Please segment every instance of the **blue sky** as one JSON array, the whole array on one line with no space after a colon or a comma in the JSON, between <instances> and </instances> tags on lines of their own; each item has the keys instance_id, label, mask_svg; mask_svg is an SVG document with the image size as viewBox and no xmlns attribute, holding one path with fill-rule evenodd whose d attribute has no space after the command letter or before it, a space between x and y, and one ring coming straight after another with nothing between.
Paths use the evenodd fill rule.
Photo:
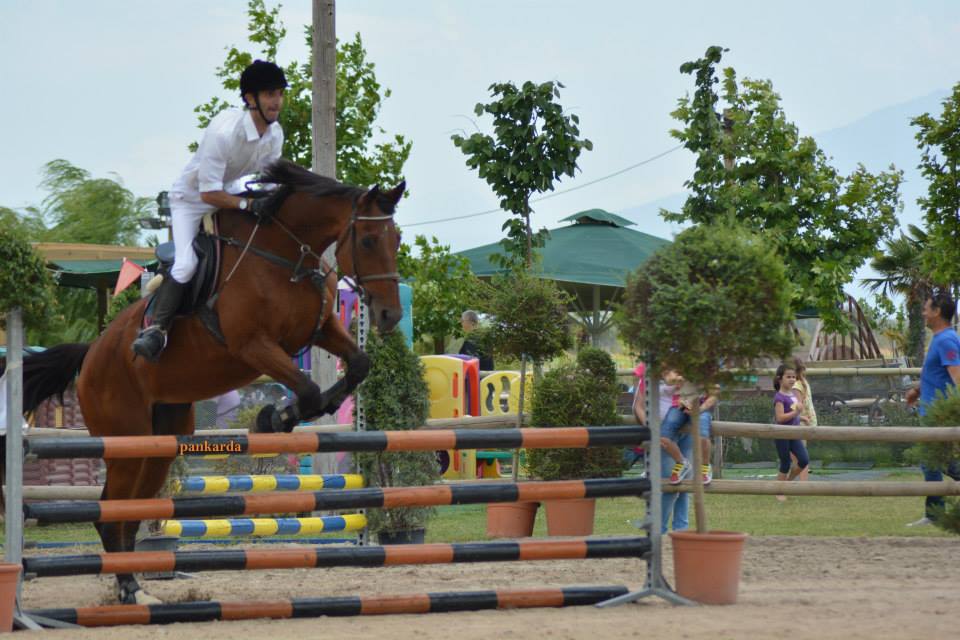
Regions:
<instances>
[{"instance_id":1,"label":"blue sky","mask_svg":"<svg viewBox=\"0 0 960 640\"><path fill-rule=\"evenodd\" d=\"M394 92L383 106L381 124L389 133L404 133L415 145L406 171L411 197L402 203L397 221L406 225L495 208L496 200L485 183L469 170L448 137L457 130L473 131L472 106L487 98L487 86L496 81L563 81L562 104L581 118L582 131L596 146L580 160L582 173L558 186L562 190L600 178L673 147L670 113L678 96L692 89L691 77L679 74L678 66L716 43L732 49L723 60L742 75L772 79L789 117L808 135L836 129L883 108L946 90L960 79L960 3L943 1L909 2L674 2L670 3L489 0L483 2L355 0L338 2L337 30L345 39L360 31L381 83ZM239 0L85 0L0 0L0 70L8 91L0 106L5 153L0 154L0 205L20 207L40 201L39 170L46 161L62 157L100 177L113 171L138 195L152 196L170 185L188 159L187 143L200 137L192 108L221 92L213 74L230 44L246 45L246 3ZM534 224L549 227L571 213L595 206L618 212L679 192L692 168L691 156L682 150L643 167L537 205ZM410 227L410 231L435 235L458 250L498 240L503 215L495 214L458 222ZM287 0L281 12L289 32L279 62L306 57L301 26L310 22L310 0ZM667 237L673 228L649 213L636 228Z\"/></svg>"}]
</instances>

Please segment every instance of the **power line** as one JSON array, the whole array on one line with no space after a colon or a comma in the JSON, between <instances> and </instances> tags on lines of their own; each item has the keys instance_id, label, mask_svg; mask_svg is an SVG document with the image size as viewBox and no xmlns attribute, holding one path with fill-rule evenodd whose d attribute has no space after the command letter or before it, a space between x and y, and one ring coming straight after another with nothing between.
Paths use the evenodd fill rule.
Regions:
<instances>
[{"instance_id":1,"label":"power line","mask_svg":"<svg viewBox=\"0 0 960 640\"><path fill-rule=\"evenodd\" d=\"M685 145L681 144L644 160L602 177L564 190L554 192L531 200L531 202L538 202L584 188L615 177L644 165L648 164L682 148ZM466 219L504 211L500 207L496 208L464 215L401 225L405 228Z\"/></svg>"}]
</instances>

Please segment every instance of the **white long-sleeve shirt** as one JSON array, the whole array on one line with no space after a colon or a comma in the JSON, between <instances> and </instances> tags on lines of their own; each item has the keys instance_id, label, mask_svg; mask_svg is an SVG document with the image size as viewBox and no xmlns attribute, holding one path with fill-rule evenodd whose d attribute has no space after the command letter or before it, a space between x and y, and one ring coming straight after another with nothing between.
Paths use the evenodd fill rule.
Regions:
<instances>
[{"instance_id":1,"label":"white long-sleeve shirt","mask_svg":"<svg viewBox=\"0 0 960 640\"><path fill-rule=\"evenodd\" d=\"M215 116L208 125L196 152L172 187L171 192L179 195L188 202L201 203L200 193L224 190L226 185L244 176L258 172L280 157L283 144L283 132L279 124L274 121L260 137L250 111L233 108L223 111Z\"/></svg>"}]
</instances>

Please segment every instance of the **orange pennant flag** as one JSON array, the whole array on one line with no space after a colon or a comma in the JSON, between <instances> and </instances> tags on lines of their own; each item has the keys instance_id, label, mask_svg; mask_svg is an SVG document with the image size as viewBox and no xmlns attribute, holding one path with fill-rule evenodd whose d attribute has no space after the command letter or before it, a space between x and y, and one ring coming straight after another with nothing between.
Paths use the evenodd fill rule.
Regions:
<instances>
[{"instance_id":1,"label":"orange pennant flag","mask_svg":"<svg viewBox=\"0 0 960 640\"><path fill-rule=\"evenodd\" d=\"M124 257L122 263L120 271L113 295L117 295L128 287L134 282L139 279L140 276L146 269Z\"/></svg>"}]
</instances>

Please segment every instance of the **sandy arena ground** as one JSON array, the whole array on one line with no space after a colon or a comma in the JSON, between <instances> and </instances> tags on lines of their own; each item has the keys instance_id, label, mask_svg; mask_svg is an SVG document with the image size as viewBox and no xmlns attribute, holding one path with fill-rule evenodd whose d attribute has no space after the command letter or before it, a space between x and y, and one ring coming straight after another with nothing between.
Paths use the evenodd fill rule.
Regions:
<instances>
[{"instance_id":1,"label":"sandy arena ground","mask_svg":"<svg viewBox=\"0 0 960 640\"><path fill-rule=\"evenodd\" d=\"M148 639L323 638L389 638L393 640L449 640L453 638L591 639L644 638L708 639L751 638L874 640L881 638L927 639L956 638L960 627L960 539L767 537L748 540L739 603L735 606L678 608L657 600L605 610L582 607L397 616L247 621L54 631L48 637ZM150 592L168 602L203 599L258 600L329 595L394 594L501 588L625 584L633 588L641 586L645 565L639 561L595 560L417 566L357 569L351 568L247 572L212 572L190 580L143 581ZM23 589L26 608L78 606L113 603L113 577L82 576L29 581ZM664 561L669 580L672 568L668 542Z\"/></svg>"}]
</instances>

